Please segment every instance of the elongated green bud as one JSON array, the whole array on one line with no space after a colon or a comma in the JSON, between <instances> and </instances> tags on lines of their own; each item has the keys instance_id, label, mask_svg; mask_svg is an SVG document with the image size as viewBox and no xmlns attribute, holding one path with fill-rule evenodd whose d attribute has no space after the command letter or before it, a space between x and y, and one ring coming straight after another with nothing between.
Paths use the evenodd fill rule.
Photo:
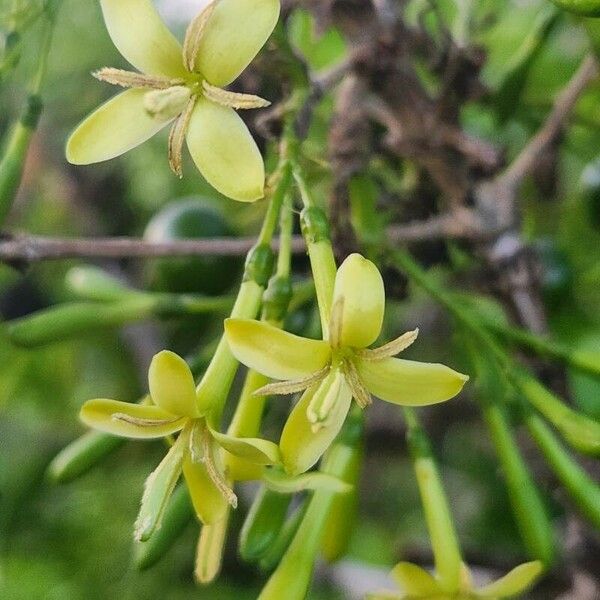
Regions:
<instances>
[{"instance_id":1,"label":"elongated green bud","mask_svg":"<svg viewBox=\"0 0 600 600\"><path fill-rule=\"evenodd\" d=\"M270 246L265 244L255 246L249 253L246 260L243 281L254 281L260 286L264 288L267 284L273 270L274 262L274 253Z\"/></svg>"},{"instance_id":2,"label":"elongated green bud","mask_svg":"<svg viewBox=\"0 0 600 600\"><path fill-rule=\"evenodd\" d=\"M345 462L345 471L339 474L340 479L352 486L352 490L346 493L337 493L333 500L331 511L326 523L321 546L321 550L324 557L328 562L335 562L345 555L355 526L356 516L358 511L359 481L362 468L364 451L362 442L363 428L362 412L352 414L343 432L343 438L348 456Z\"/></svg>"},{"instance_id":3,"label":"elongated green bud","mask_svg":"<svg viewBox=\"0 0 600 600\"><path fill-rule=\"evenodd\" d=\"M557 428L561 435L573 448L582 453L594 456L600 456L600 423L580 413L577 413L526 371L517 367L511 374L519 390L524 397Z\"/></svg>"},{"instance_id":4,"label":"elongated green bud","mask_svg":"<svg viewBox=\"0 0 600 600\"><path fill-rule=\"evenodd\" d=\"M230 514L229 508L224 517L218 521L209 525L203 525L200 534L196 555L195 576L197 581L202 584L207 584L212 582L218 575L221 569Z\"/></svg>"},{"instance_id":5,"label":"elongated green bud","mask_svg":"<svg viewBox=\"0 0 600 600\"><path fill-rule=\"evenodd\" d=\"M303 209L300 219L302 232L307 245L319 308L323 337L326 341L329 336L329 329L336 271L336 265L330 238L329 225L325 213L319 208L311 206Z\"/></svg>"},{"instance_id":6,"label":"elongated green bud","mask_svg":"<svg viewBox=\"0 0 600 600\"><path fill-rule=\"evenodd\" d=\"M285 317L293 294L291 282L289 277L274 276L270 280L263 296L263 319L269 322L281 322Z\"/></svg>"},{"instance_id":7,"label":"elongated green bud","mask_svg":"<svg viewBox=\"0 0 600 600\"><path fill-rule=\"evenodd\" d=\"M600 0L551 0L555 5L564 10L581 16L590 17L600 17Z\"/></svg>"},{"instance_id":8,"label":"elongated green bud","mask_svg":"<svg viewBox=\"0 0 600 600\"><path fill-rule=\"evenodd\" d=\"M573 501L587 520L600 530L600 487L569 455L562 446L550 428L532 410L524 409L523 419L531 435L537 444L552 469L567 491Z\"/></svg>"},{"instance_id":9,"label":"elongated green bud","mask_svg":"<svg viewBox=\"0 0 600 600\"><path fill-rule=\"evenodd\" d=\"M52 460L47 470L47 475L53 483L66 483L80 476L85 473L100 461L125 443L125 439L94 431L89 431L68 445Z\"/></svg>"},{"instance_id":10,"label":"elongated green bud","mask_svg":"<svg viewBox=\"0 0 600 600\"><path fill-rule=\"evenodd\" d=\"M109 304L89 303L70 303L40 311L32 315L12 321L7 324L7 333L10 340L19 346L32 347L43 345L63 340L110 326L116 326L146 318L151 315L154 301L152 298L137 298Z\"/></svg>"},{"instance_id":11,"label":"elongated green bud","mask_svg":"<svg viewBox=\"0 0 600 600\"><path fill-rule=\"evenodd\" d=\"M410 453L412 457L428 530L431 541L437 575L442 586L449 592L455 592L459 589L462 558L456 531L443 485L426 432L420 425L413 410L405 409L405 413L407 424L407 441Z\"/></svg>"},{"instance_id":12,"label":"elongated green bud","mask_svg":"<svg viewBox=\"0 0 600 600\"><path fill-rule=\"evenodd\" d=\"M263 486L258 492L247 515L240 534L239 549L241 557L248 562L256 562L266 554L276 539L285 522L288 509L292 499L290 494L285 495L270 490Z\"/></svg>"},{"instance_id":13,"label":"elongated green bud","mask_svg":"<svg viewBox=\"0 0 600 600\"><path fill-rule=\"evenodd\" d=\"M305 514L289 546L277 568L273 573L259 596L259 600L303 600L306 596L327 520L336 494L330 490L320 489L313 494ZM348 446L343 442L343 433L341 438L332 445L323 460L321 471L339 478L341 474L346 472L351 455L348 451Z\"/></svg>"},{"instance_id":14,"label":"elongated green bud","mask_svg":"<svg viewBox=\"0 0 600 600\"><path fill-rule=\"evenodd\" d=\"M258 564L262 572L270 572L278 565L291 543L298 530L298 529L304 518L308 506L308 502L303 502L285 521L267 552L261 558Z\"/></svg>"},{"instance_id":15,"label":"elongated green bud","mask_svg":"<svg viewBox=\"0 0 600 600\"><path fill-rule=\"evenodd\" d=\"M5 151L0 162L0 225L4 222L11 208L21 183L24 166L30 142L41 113L42 105L40 97L32 94L28 99L20 120L14 126L9 136Z\"/></svg>"},{"instance_id":16,"label":"elongated green bud","mask_svg":"<svg viewBox=\"0 0 600 600\"><path fill-rule=\"evenodd\" d=\"M511 434L503 412L498 404L489 404L483 410L485 419L490 431L506 481L510 500L520 533L532 558L541 560L545 566L551 565L555 557L555 541L551 523L537 487L532 479L531 475Z\"/></svg>"},{"instance_id":17,"label":"elongated green bud","mask_svg":"<svg viewBox=\"0 0 600 600\"><path fill-rule=\"evenodd\" d=\"M91 266L79 266L73 268L68 271L65 277L65 283L70 290L81 297L89 300L102 301L110 301L119 300L129 295L135 294L140 292L129 287L121 281L100 268Z\"/></svg>"},{"instance_id":18,"label":"elongated green bud","mask_svg":"<svg viewBox=\"0 0 600 600\"><path fill-rule=\"evenodd\" d=\"M166 554L183 532L185 528L192 518L193 512L191 501L186 486L182 484L178 486L172 495L164 514L161 527L145 542L134 542L134 556L133 561L135 568L141 571L153 566Z\"/></svg>"},{"instance_id":19,"label":"elongated green bud","mask_svg":"<svg viewBox=\"0 0 600 600\"><path fill-rule=\"evenodd\" d=\"M552 527L547 510L512 434L504 412L503 403L509 391L506 380L496 361L474 343L471 337L464 336L464 344L470 351L470 356L477 374L476 383L483 414L492 438L505 479L515 519L521 535L531 557L540 560L547 566L551 564L555 557L555 541Z\"/></svg>"}]
</instances>

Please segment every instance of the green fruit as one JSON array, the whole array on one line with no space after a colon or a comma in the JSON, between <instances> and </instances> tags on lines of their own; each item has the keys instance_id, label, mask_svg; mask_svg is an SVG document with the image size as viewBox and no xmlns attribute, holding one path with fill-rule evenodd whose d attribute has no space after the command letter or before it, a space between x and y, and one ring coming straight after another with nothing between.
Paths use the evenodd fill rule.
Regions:
<instances>
[{"instance_id":1,"label":"green fruit","mask_svg":"<svg viewBox=\"0 0 600 600\"><path fill-rule=\"evenodd\" d=\"M147 263L147 274L149 286L156 291L184 293L201 293L213 295L221 294L232 286L239 277L242 262L237 257L209 256L201 256L153 259ZM144 238L153 242L166 242L184 239L197 239L232 236L232 231L220 211L205 199L199 196L182 198L167 205L151 219L146 228Z\"/></svg>"}]
</instances>

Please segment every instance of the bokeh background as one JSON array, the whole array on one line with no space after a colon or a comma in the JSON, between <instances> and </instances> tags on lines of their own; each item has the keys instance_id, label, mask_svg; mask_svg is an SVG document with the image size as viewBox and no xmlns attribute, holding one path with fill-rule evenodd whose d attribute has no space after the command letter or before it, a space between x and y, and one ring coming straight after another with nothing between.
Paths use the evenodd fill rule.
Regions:
<instances>
[{"instance_id":1,"label":"bokeh background","mask_svg":"<svg viewBox=\"0 0 600 600\"><path fill-rule=\"evenodd\" d=\"M228 598L255 598L265 576L238 561L235 547L236 529L251 497L252 488L243 490L221 578L205 590L193 583L193 559L198 528L192 521L168 555L150 570L139 574L131 564L132 529L144 480L162 455L161 443L126 443L95 469L70 484L52 485L44 473L49 462L61 448L84 431L77 419L78 406L91 397L137 398L144 392L146 367L153 353L166 346L187 354L212 338L222 314L193 320L143 323L115 330L85 332L73 339L36 349L17 349L0 330L0 596L9 600L64 600ZM242 206L215 196L188 161L181 182L167 169L165 133L115 161L90 167L71 167L64 158L64 143L72 127L115 90L91 78L90 72L102 66L124 66L104 28L98 3L64 0L58 19L43 95L46 107L28 159L22 189L6 229L52 236L142 236L152 217L166 205L194 195L212 213L217 233L238 236L255 234L264 205ZM558 339L578 347L600 348L600 110L600 83L585 92L568 130L523 192L524 236L536 248L543 266L543 291L553 333ZM366 585L377 588L385 572L401 557L430 561L429 545L398 411L379 402L369 411L366 462L361 486L360 507L348 558L336 566L320 566L310 597L316 600L350 598ZM427 426L434 439L466 554L477 567L493 572L525 560L492 447L467 391L449 407L425 411ZM578 25L565 17L554 27L531 60L520 96L507 98L508 117L501 122L491 102L463 106L464 127L514 154L540 124L556 92L565 84L587 50L587 41ZM486 54L484 80L491 91L497 89L546 3L542 0L495 0L481 3L482 23L478 36ZM0 263L0 317L8 321L73 298L64 281L75 260L34 264L23 272ZM388 306L387 325L389 333L420 325L422 339L410 357L446 362L461 369L461 353L445 315L423 295L413 292ZM292 41L317 72L343 58L344 43L334 30L316 35L308 12L296 11L288 27ZM20 64L14 73L0 81L0 133L5 133L20 110L36 56L39 31L35 26L27 35ZM524 440L524 450L554 516L558 534L569 552L570 536L593 536L568 508L537 452ZM131 260L96 263L139 287L189 285L189 281L171 264L168 283L157 283L165 263ZM314 185L325 192L327 184L325 141L331 102L327 97L319 107L307 146L314 155ZM600 419L600 380L567 372L567 386L581 409ZM382 163L372 167L387 187L390 206L410 196L410 178L400 167ZM215 285L221 291L236 286L240 262L228 261L215 264L210 276L192 282L193 291L203 292ZM202 3L194 0L161 0L161 9L179 35ZM258 81L266 80L264 95L277 88L264 71L271 50L267 47L244 81L244 89L255 89ZM293 317L290 326L302 330L314 317L309 309ZM450 20L462 2L439 2ZM269 416L272 428L286 409L275 406ZM300 258L295 266L300 273L307 268ZM10 1L0 0L0 15ZM166 237L183 233L163 230ZM402 289L403 281L387 282ZM268 156L272 148L263 141Z\"/></svg>"}]
</instances>

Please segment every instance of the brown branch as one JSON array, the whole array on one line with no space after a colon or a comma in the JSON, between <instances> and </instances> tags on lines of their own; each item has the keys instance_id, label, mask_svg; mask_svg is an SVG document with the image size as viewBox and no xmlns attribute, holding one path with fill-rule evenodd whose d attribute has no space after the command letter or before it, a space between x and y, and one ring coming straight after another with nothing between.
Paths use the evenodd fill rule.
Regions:
<instances>
[{"instance_id":1,"label":"brown branch","mask_svg":"<svg viewBox=\"0 0 600 600\"><path fill-rule=\"evenodd\" d=\"M528 173L533 170L540 156L555 140L562 130L580 96L592 79L598 75L598 64L594 56L588 54L568 84L557 97L550 113L542 127L500 177L498 183L514 190Z\"/></svg>"},{"instance_id":2,"label":"brown branch","mask_svg":"<svg viewBox=\"0 0 600 600\"><path fill-rule=\"evenodd\" d=\"M115 259L132 258L149 258L204 255L239 256L246 254L256 241L253 237L192 239L167 242L150 242L140 239L126 237L108 238L56 238L28 235L16 235L9 237L0 238L0 262L27 264L49 260L60 260L78 258L90 259L95 258ZM388 239L394 243L403 243L436 239L445 237L477 239L481 234L477 227L465 221L457 221L456 216L441 215L429 220L391 226L387 229ZM302 236L297 235L292 237L292 251L296 254L305 253L305 245ZM272 245L278 247L277 238Z\"/></svg>"}]
</instances>

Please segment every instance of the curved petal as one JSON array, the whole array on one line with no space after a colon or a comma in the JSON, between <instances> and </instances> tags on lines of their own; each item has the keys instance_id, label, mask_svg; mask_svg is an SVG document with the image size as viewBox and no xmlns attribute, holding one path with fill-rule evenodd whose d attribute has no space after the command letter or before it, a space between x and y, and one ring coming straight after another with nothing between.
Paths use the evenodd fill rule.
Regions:
<instances>
[{"instance_id":1,"label":"curved petal","mask_svg":"<svg viewBox=\"0 0 600 600\"><path fill-rule=\"evenodd\" d=\"M362 382L371 393L385 401L407 406L418 406L438 403L450 399L459 393L469 377L457 372L442 364L417 362L394 358L389 358L376 361L357 359L355 363Z\"/></svg>"},{"instance_id":2,"label":"curved petal","mask_svg":"<svg viewBox=\"0 0 600 600\"><path fill-rule=\"evenodd\" d=\"M352 393L341 373L337 370L327 377L321 384L312 386L303 395L292 411L284 427L280 442L280 448L285 469L290 475L297 475L306 471L314 465L331 444L339 432L346 418L352 398ZM311 404L328 405L332 408L327 417L327 421L318 428L309 420L307 413Z\"/></svg>"},{"instance_id":3,"label":"curved petal","mask_svg":"<svg viewBox=\"0 0 600 600\"><path fill-rule=\"evenodd\" d=\"M329 363L331 352L329 345L325 341L305 338L289 333L264 322L246 319L230 319L225 319L225 332L227 341L232 352L237 359L247 366L269 377L282 380L291 380L306 377L324 368Z\"/></svg>"},{"instance_id":4,"label":"curved petal","mask_svg":"<svg viewBox=\"0 0 600 600\"><path fill-rule=\"evenodd\" d=\"M412 597L424 598L443 593L436 579L428 572L422 568L414 564L407 562L399 562L392 570L390 574L392 578L396 581L406 595Z\"/></svg>"},{"instance_id":5,"label":"curved petal","mask_svg":"<svg viewBox=\"0 0 600 600\"><path fill-rule=\"evenodd\" d=\"M141 144L162 129L169 122L157 120L148 115L143 106L143 99L148 90L142 89L129 89L115 96L102 105L92 113L77 127L68 140L66 148L66 156L69 163L81 165L99 162L115 158Z\"/></svg>"},{"instance_id":6,"label":"curved petal","mask_svg":"<svg viewBox=\"0 0 600 600\"><path fill-rule=\"evenodd\" d=\"M335 476L317 471L313 471L309 473L305 473L295 476L290 476L278 470L272 469L265 469L262 475L262 480L267 488L283 494L292 494L307 490L322 490L334 492L338 494L345 494L351 491L353 486Z\"/></svg>"},{"instance_id":7,"label":"curved petal","mask_svg":"<svg viewBox=\"0 0 600 600\"><path fill-rule=\"evenodd\" d=\"M532 561L518 566L502 577L494 582L476 591L476 596L480 598L506 598L522 594L526 589L530 587L537 577L542 573L543 567L541 561Z\"/></svg>"},{"instance_id":8,"label":"curved petal","mask_svg":"<svg viewBox=\"0 0 600 600\"><path fill-rule=\"evenodd\" d=\"M164 437L182 429L186 422L187 418L180 418L156 406L135 404L106 399L95 399L86 402L82 407L80 413L80 419L90 427L117 436L141 439L150 439Z\"/></svg>"},{"instance_id":9,"label":"curved petal","mask_svg":"<svg viewBox=\"0 0 600 600\"><path fill-rule=\"evenodd\" d=\"M160 352L153 357L148 371L149 389L152 400L156 405L173 414L195 418L200 416L196 403L195 383L191 370L185 361L175 353L166 350Z\"/></svg>"},{"instance_id":10,"label":"curved petal","mask_svg":"<svg viewBox=\"0 0 600 600\"><path fill-rule=\"evenodd\" d=\"M196 57L196 69L213 85L221 87L229 84L245 69L268 39L278 20L280 8L279 0L217 0L215 7L208 21L199 45Z\"/></svg>"},{"instance_id":11,"label":"curved petal","mask_svg":"<svg viewBox=\"0 0 600 600\"><path fill-rule=\"evenodd\" d=\"M337 340L338 345L360 348L365 348L374 342L380 334L383 321L385 302L384 284L380 273L375 264L356 253L347 257L337 271L334 290L332 317L330 326L332 341Z\"/></svg>"},{"instance_id":12,"label":"curved petal","mask_svg":"<svg viewBox=\"0 0 600 600\"><path fill-rule=\"evenodd\" d=\"M245 123L232 108L220 105L203 98L198 98L188 127L186 139L190 153L198 169L211 186L229 198L244 202L252 202L264 196L264 163L260 152Z\"/></svg>"},{"instance_id":13,"label":"curved petal","mask_svg":"<svg viewBox=\"0 0 600 600\"><path fill-rule=\"evenodd\" d=\"M236 437L221 433L211 429L211 434L218 444L224 449L235 456L242 458L259 465L272 465L280 463L280 458L279 447L274 443L260 438Z\"/></svg>"},{"instance_id":14,"label":"curved petal","mask_svg":"<svg viewBox=\"0 0 600 600\"><path fill-rule=\"evenodd\" d=\"M181 474L183 460L189 441L189 426L180 435L158 466L146 480L140 510L135 525L134 536L137 541L147 541L160 526L164 512L170 497Z\"/></svg>"},{"instance_id":15,"label":"curved petal","mask_svg":"<svg viewBox=\"0 0 600 600\"><path fill-rule=\"evenodd\" d=\"M105 21L110 37L117 48L126 60L136 68L146 74L179 77L186 74L183 63L181 45L166 26L158 14L151 0L101 0L101 5Z\"/></svg>"},{"instance_id":16,"label":"curved petal","mask_svg":"<svg viewBox=\"0 0 600 600\"><path fill-rule=\"evenodd\" d=\"M183 465L183 471L185 479L196 514L200 521L205 524L215 523L226 516L228 509L228 502L222 494L220 490L216 487L208 473L204 463L192 461L188 454L184 460Z\"/></svg>"}]
</instances>

